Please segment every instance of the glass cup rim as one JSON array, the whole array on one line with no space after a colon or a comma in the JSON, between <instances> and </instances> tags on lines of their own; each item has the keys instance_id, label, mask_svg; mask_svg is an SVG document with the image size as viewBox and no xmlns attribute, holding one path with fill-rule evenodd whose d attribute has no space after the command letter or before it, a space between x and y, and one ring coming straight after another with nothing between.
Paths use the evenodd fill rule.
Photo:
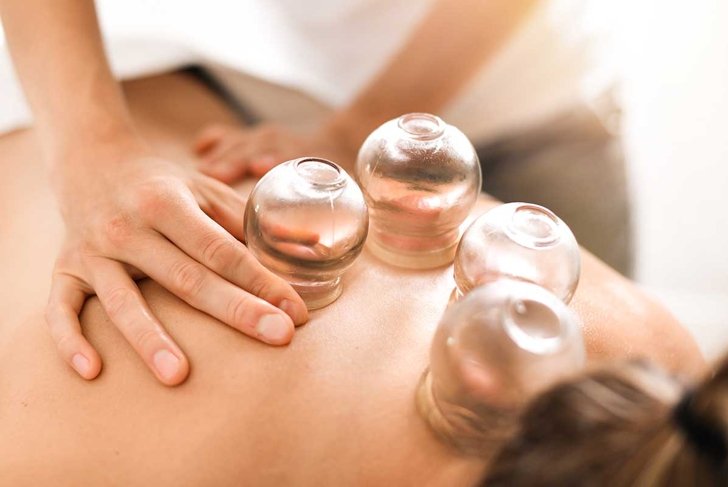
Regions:
<instances>
[{"instance_id":1,"label":"glass cup rim","mask_svg":"<svg viewBox=\"0 0 728 487\"><path fill-rule=\"evenodd\" d=\"M417 140L427 141L436 139L442 136L445 130L446 126L445 122L439 117L432 114L421 112L414 112L400 116L397 120L397 126L411 138ZM412 121L423 120L432 124L432 130L422 131L415 130L409 125Z\"/></svg>"},{"instance_id":2,"label":"glass cup rim","mask_svg":"<svg viewBox=\"0 0 728 487\"><path fill-rule=\"evenodd\" d=\"M291 161L296 172L303 180L316 187L328 189L338 189L345 185L346 181L344 170L337 164L327 159L318 157L303 157L298 159ZM304 164L313 162L327 166L335 171L336 175L332 179L323 181L314 178L303 170L301 166Z\"/></svg>"},{"instance_id":3,"label":"glass cup rim","mask_svg":"<svg viewBox=\"0 0 728 487\"><path fill-rule=\"evenodd\" d=\"M531 203L512 203L512 209L508 223L505 227L505 231L508 237L520 245L535 249L553 246L560 241L561 237L562 224L560 220L552 211L545 207ZM526 232L522 229L517 227L517 223L516 219L519 213L524 213L529 212L538 214L544 217L549 226L549 230L547 234L542 236L537 236Z\"/></svg>"}]
</instances>

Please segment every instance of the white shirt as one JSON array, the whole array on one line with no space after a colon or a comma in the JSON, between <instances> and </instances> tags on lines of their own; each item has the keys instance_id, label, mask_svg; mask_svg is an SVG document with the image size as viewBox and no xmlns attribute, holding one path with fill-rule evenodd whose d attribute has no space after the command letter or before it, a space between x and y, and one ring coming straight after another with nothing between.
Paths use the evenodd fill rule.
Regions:
<instances>
[{"instance_id":1,"label":"white shirt","mask_svg":"<svg viewBox=\"0 0 728 487\"><path fill-rule=\"evenodd\" d=\"M281 85L299 89L335 108L345 105L360 91L397 51L430 7L432 0L243 0L236 1L214 0L98 0L98 10L112 69L122 79L168 71L189 64L216 63ZM564 35L564 26L573 25L573 18L558 9L559 1L548 1L531 16L514 36L441 114L447 121L459 127L475 140L483 140L523 125L536 122L589 97L588 84L597 64L592 47L582 36ZM14 75L4 42L0 37L0 132L29 124L31 115Z\"/></svg>"}]
</instances>

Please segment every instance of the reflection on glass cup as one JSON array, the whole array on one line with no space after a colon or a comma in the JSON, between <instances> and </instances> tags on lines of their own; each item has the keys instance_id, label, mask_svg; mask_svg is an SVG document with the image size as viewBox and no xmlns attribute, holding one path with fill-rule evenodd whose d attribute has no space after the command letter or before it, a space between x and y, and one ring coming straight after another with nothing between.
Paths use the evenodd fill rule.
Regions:
<instances>
[{"instance_id":1,"label":"reflection on glass cup","mask_svg":"<svg viewBox=\"0 0 728 487\"><path fill-rule=\"evenodd\" d=\"M474 290L448 308L439 324L432 343L429 368L423 375L417 391L417 409L434 433L442 440L464 453L482 455L484 451L492 450L510 434L519 408L532 397L565 376L581 369L585 362L585 350L581 331L575 316L560 299L540 286L516 280L500 279Z\"/></svg>"},{"instance_id":2,"label":"reflection on glass cup","mask_svg":"<svg viewBox=\"0 0 728 487\"><path fill-rule=\"evenodd\" d=\"M451 300L458 299L477 286L504 277L534 283L549 290L566 303L571 300L578 284L581 266L580 251L574 235L565 223L549 210L541 206L527 203L509 203L494 208L474 221L464 232L457 249L454 266L455 289Z\"/></svg>"},{"instance_id":3,"label":"reflection on glass cup","mask_svg":"<svg viewBox=\"0 0 728 487\"><path fill-rule=\"evenodd\" d=\"M459 228L476 202L481 186L482 179L479 161L473 146L462 132L433 115L421 113L411 113L385 123L369 135L360 150L356 166L356 177L363 191L371 213L371 224L368 246L375 255L387 263L408 268L433 268L452 262L459 237Z\"/></svg>"},{"instance_id":4,"label":"reflection on glass cup","mask_svg":"<svg viewBox=\"0 0 728 487\"><path fill-rule=\"evenodd\" d=\"M321 308L336 300L342 292L341 276L353 263L362 250L368 231L368 211L362 192L353 180L340 166L324 159L307 157L286 162L269 171L256 185L248 200L245 216L245 234L248 248L265 267L287 280L301 296L309 309Z\"/></svg>"}]
</instances>

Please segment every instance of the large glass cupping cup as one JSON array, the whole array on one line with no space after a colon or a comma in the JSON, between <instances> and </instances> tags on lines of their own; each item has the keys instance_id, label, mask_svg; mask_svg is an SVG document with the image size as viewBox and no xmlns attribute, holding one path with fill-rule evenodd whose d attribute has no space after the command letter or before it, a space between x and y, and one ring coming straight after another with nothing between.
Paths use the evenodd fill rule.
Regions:
<instances>
[{"instance_id":1,"label":"large glass cupping cup","mask_svg":"<svg viewBox=\"0 0 728 487\"><path fill-rule=\"evenodd\" d=\"M518 412L525 402L555 382L582 368L585 362L585 350L580 326L575 316L560 299L540 286L520 281L502 279L479 287L449 307L439 324L432 342L429 369L423 374L416 397L418 411L438 438L464 453L480 455L494 448L510 434Z\"/></svg>"},{"instance_id":2,"label":"large glass cupping cup","mask_svg":"<svg viewBox=\"0 0 728 487\"><path fill-rule=\"evenodd\" d=\"M362 250L368 231L368 209L361 191L351 177L339 165L324 159L308 157L286 162L269 171L256 185L248 200L245 216L245 234L248 248L265 267L287 280L303 299L309 309L321 308L336 300L342 292L341 276L353 263Z\"/></svg>"},{"instance_id":3,"label":"large glass cupping cup","mask_svg":"<svg viewBox=\"0 0 728 487\"><path fill-rule=\"evenodd\" d=\"M510 203L496 207L473 221L463 234L458 247L454 264L454 276L456 285L452 298L458 299L479 285L504 277L535 283L549 290L566 303L571 300L578 284L581 267L580 251L574 235L565 223L548 209L538 205L526 203Z\"/></svg>"},{"instance_id":4,"label":"large glass cupping cup","mask_svg":"<svg viewBox=\"0 0 728 487\"><path fill-rule=\"evenodd\" d=\"M356 165L356 176L370 208L371 222L368 246L375 255L387 263L406 268L432 268L450 263L454 256L459 236L459 228L476 201L480 190L482 177L479 161L472 144L462 132L433 115L422 113L411 113L385 123L369 135L360 150Z\"/></svg>"}]
</instances>

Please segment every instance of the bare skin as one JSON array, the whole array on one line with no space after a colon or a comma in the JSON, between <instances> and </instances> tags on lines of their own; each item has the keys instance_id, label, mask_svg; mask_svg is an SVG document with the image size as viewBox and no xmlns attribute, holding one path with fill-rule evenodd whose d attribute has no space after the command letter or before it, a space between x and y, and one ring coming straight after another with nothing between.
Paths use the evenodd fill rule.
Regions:
<instances>
[{"instance_id":1,"label":"bare skin","mask_svg":"<svg viewBox=\"0 0 728 487\"><path fill-rule=\"evenodd\" d=\"M265 343L284 346L293 338L294 326L304 324L309 316L301 299L288 284L259 265L239 240L235 218L242 200L226 186L198 172L181 171L173 160L160 156L140 137L119 86L113 78L105 57L93 0L0 0L0 9L11 54L36 119L36 133L51 171L54 190L67 232L54 269L46 316L59 353L84 379L94 379L102 368L102 357L83 334L77 317L87 297L96 294L109 316L160 382L174 386L187 379L189 360L144 299L134 280L149 276L190 305ZM296 137L281 129L254 131L243 144L237 137L213 138L207 145L214 154L229 146L244 147L245 156L225 157L220 171L208 164L205 170L221 180L264 171L292 155L315 152L350 166L356 149L370 129L395 114L417 110L436 110L446 103L505 42L536 4L537 0L463 0L457 3L439 0L393 59L344 110L337 112L312 139ZM198 141L200 152L206 145Z\"/></svg>"},{"instance_id":2,"label":"bare skin","mask_svg":"<svg viewBox=\"0 0 728 487\"><path fill-rule=\"evenodd\" d=\"M451 267L422 272L403 271L381 264L366 251L347 275L344 294L336 303L312 314L310 323L299 329L290 347L269 348L184 303L159 285L146 281L139 285L146 301L193 363L189 380L172 390L159 384L107 316L97 298L89 299L81 317L85 334L107 361L97 381L84 382L57 355L41 313L54 256L62 237L62 225L54 211L48 183L41 177L37 143L31 131L0 137L0 208L4 219L0 244L0 267L13 272L0 283L0 454L0 479L15 485L241 485L472 485L482 474L485 465L479 460L458 457L435 440L415 413L413 397L418 377L427 364L429 343L453 285ZM703 360L688 333L659 305L651 301L632 284L584 252L583 278L572 304L582 319L591 362L626 356L644 356L685 374L702 370ZM135 121L159 154L191 163L188 139L203 125L232 119L222 104L190 80L180 75L130 83L127 90ZM480 213L496 203L482 198L474 213Z\"/></svg>"},{"instance_id":3,"label":"bare skin","mask_svg":"<svg viewBox=\"0 0 728 487\"><path fill-rule=\"evenodd\" d=\"M35 116L35 133L47 164L66 231L53 273L46 316L59 353L84 379L94 379L102 368L102 358L81 332L78 316L87 296L97 295L111 318L160 382L173 386L185 380L189 370L188 359L146 303L133 279L149 276L189 304L266 343L281 346L291 341L295 326L307 322L306 306L290 285L258 264L242 243L236 218L244 200L227 186L196 171L187 170L153 150L137 130L119 84L114 79L105 58L93 0L0 0L0 13L16 69Z\"/></svg>"}]
</instances>

